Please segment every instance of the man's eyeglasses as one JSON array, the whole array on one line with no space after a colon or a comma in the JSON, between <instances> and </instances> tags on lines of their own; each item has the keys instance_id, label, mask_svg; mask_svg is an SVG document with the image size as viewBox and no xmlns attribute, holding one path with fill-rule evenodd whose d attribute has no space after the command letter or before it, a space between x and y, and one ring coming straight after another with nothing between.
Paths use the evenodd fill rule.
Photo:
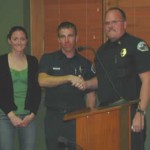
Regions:
<instances>
[{"instance_id":1,"label":"man's eyeglasses","mask_svg":"<svg viewBox=\"0 0 150 150\"><path fill-rule=\"evenodd\" d=\"M108 25L115 25L120 22L124 22L124 20L114 20L112 21L106 21L105 23L106 27Z\"/></svg>"}]
</instances>

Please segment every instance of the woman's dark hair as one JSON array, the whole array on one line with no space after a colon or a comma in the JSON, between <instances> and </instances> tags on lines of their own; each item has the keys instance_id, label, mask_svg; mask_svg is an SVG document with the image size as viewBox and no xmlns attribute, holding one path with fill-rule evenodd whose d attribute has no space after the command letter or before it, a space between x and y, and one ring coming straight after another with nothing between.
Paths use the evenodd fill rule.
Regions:
<instances>
[{"instance_id":1,"label":"woman's dark hair","mask_svg":"<svg viewBox=\"0 0 150 150\"><path fill-rule=\"evenodd\" d=\"M7 39L11 39L12 34L16 31L20 31L24 32L24 33L26 37L26 39L28 39L28 35L27 32L24 27L20 26L13 26L10 30L7 36Z\"/></svg>"}]
</instances>

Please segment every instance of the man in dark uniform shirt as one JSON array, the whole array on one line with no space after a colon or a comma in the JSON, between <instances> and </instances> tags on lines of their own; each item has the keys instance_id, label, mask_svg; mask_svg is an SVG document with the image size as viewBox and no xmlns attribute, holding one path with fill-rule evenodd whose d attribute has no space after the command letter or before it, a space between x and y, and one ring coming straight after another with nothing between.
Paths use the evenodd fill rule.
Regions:
<instances>
[{"instance_id":1,"label":"man in dark uniform shirt","mask_svg":"<svg viewBox=\"0 0 150 150\"><path fill-rule=\"evenodd\" d=\"M78 84L84 80L88 80L95 76L93 72L92 73L91 66L92 66L91 62L80 55L76 52L77 30L75 25L69 22L64 22L59 25L57 30L58 34L58 41L61 47L58 51L51 53L43 55L40 61L39 74L39 82L42 88L43 86L46 92L45 97L46 112L45 123L45 133L47 150L58 150L58 140L59 136L62 136L74 142L75 142L76 138L75 133L75 121L66 121L68 122L63 121L63 118L66 113L87 107L93 108L95 105L95 92L82 91L77 88ZM86 101L84 99L86 95Z\"/></svg>"},{"instance_id":2,"label":"man in dark uniform shirt","mask_svg":"<svg viewBox=\"0 0 150 150\"><path fill-rule=\"evenodd\" d=\"M145 112L149 102L150 98L150 51L148 46L145 41L139 38L133 36L127 33L126 32L126 25L127 27L126 17L125 13L120 8L116 8L111 8L106 12L105 23L105 28L108 39L98 50L96 55L95 62L97 78L96 77L88 81L83 84L79 85L79 88L82 89L93 88L93 89L98 87L98 97L102 105L105 105L116 101L122 98L128 100L141 99L138 105L132 105L131 116L132 122L131 129L131 150L144 150L145 132Z\"/></svg>"}]
</instances>

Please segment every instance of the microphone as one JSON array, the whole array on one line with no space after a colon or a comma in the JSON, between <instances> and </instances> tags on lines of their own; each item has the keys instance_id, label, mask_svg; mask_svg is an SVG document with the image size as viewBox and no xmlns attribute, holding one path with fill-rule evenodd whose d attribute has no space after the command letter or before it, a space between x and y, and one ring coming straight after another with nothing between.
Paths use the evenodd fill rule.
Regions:
<instances>
[{"instance_id":1,"label":"microphone","mask_svg":"<svg viewBox=\"0 0 150 150\"><path fill-rule=\"evenodd\" d=\"M91 50L94 54L98 61L98 62L101 66L106 75L107 78L109 82L117 96L118 98L119 96L119 100L116 101L108 104L108 106L115 106L126 103L129 101L125 99L120 95L120 94L118 90L116 88L111 78L110 77L110 76L103 63L99 57L94 49L95 48L93 48L89 46L81 46L76 49L80 52L84 50Z\"/></svg>"},{"instance_id":2,"label":"microphone","mask_svg":"<svg viewBox=\"0 0 150 150\"><path fill-rule=\"evenodd\" d=\"M83 150L83 148L74 142L67 139L65 137L59 136L58 138L58 142L61 146L61 148L67 148L71 150Z\"/></svg>"}]
</instances>

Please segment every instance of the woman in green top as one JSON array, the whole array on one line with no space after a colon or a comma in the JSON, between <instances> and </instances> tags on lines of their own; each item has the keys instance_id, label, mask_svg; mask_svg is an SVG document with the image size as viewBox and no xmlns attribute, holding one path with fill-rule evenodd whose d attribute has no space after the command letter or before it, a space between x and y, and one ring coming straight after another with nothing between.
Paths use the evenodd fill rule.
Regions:
<instances>
[{"instance_id":1,"label":"woman in green top","mask_svg":"<svg viewBox=\"0 0 150 150\"><path fill-rule=\"evenodd\" d=\"M27 31L21 26L15 26L11 28L7 37L9 43L11 47L11 51L8 53L0 56L0 114L0 150L15 150L14 143L14 137L17 130L19 140L20 150L35 150L35 116L37 112L40 103L41 97L41 90L39 86L37 77L38 71L38 60L33 56L25 54L24 51L28 41Z\"/></svg>"}]
</instances>

